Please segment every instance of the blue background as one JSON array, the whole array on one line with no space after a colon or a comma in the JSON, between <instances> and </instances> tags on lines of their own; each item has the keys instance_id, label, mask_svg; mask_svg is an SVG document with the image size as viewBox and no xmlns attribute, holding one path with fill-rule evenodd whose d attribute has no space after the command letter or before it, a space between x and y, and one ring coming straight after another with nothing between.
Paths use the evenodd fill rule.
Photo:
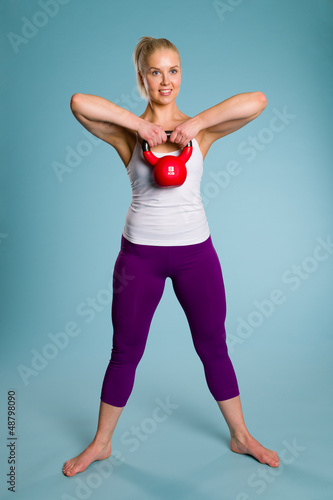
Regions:
<instances>
[{"instance_id":1,"label":"blue background","mask_svg":"<svg viewBox=\"0 0 333 500\"><path fill-rule=\"evenodd\" d=\"M333 254L329 243L333 237L332 216L332 65L333 3L327 0L253 0L140 2L96 0L4 1L0 3L1 31L1 196L0 245L1 269L1 447L0 452L1 498L12 498L5 483L8 466L7 391L16 390L17 462L16 499L70 499L77 498L243 500L262 498L270 500L322 500L332 498L331 450L332 446L332 306ZM96 431L101 383L110 355L112 335L109 285L131 194L126 172L115 150L85 131L72 115L69 105L71 96L78 92L103 96L140 116L147 103L138 98L132 55L139 36L168 37L179 49L182 62L182 87L176 103L190 117L238 93L261 90L267 95L268 105L258 119L214 144L205 160L202 193L213 241L220 258L226 287L228 345L238 378L246 423L251 433L266 446L281 452L281 468L276 472L248 457L234 454L229 450L227 425L206 386L202 366L194 350L185 316L173 293L169 279L152 324L144 356L138 368L134 389L116 429L112 444L114 456L122 457L103 472L93 465L73 479L61 474L63 463L83 450L90 443ZM163 423L152 420L157 405L168 400L175 406ZM141 426L143 438L133 447L126 440L133 426ZM89 296L97 300L100 310L84 316ZM50 337L67 330L61 348ZM230 162L237 166L237 175L229 175ZM279 293L280 303L271 302Z\"/></svg>"}]
</instances>

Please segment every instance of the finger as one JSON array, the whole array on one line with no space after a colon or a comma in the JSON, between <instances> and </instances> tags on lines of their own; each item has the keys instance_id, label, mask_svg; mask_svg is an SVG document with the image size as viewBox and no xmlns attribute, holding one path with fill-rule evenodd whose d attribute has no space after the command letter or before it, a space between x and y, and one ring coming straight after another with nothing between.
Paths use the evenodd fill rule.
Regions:
<instances>
[{"instance_id":1,"label":"finger","mask_svg":"<svg viewBox=\"0 0 333 500\"><path fill-rule=\"evenodd\" d=\"M182 140L182 134L178 132L175 138L174 142L178 144L181 144Z\"/></svg>"},{"instance_id":2,"label":"finger","mask_svg":"<svg viewBox=\"0 0 333 500\"><path fill-rule=\"evenodd\" d=\"M159 144L161 144L165 143L168 139L167 135L163 129L160 134L160 140Z\"/></svg>"},{"instance_id":3,"label":"finger","mask_svg":"<svg viewBox=\"0 0 333 500\"><path fill-rule=\"evenodd\" d=\"M173 131L170 136L169 141L174 143L177 136L177 133L174 131Z\"/></svg>"}]
</instances>

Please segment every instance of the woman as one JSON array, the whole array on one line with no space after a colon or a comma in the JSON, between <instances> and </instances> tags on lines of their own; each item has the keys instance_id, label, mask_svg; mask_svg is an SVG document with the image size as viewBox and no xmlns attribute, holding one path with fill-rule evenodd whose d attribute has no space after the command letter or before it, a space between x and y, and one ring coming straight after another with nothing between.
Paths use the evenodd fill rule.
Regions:
<instances>
[{"instance_id":1,"label":"woman","mask_svg":"<svg viewBox=\"0 0 333 500\"><path fill-rule=\"evenodd\" d=\"M225 328L225 294L220 264L213 246L200 194L200 183L203 161L211 145L218 139L239 129L260 115L266 106L266 96L259 91L236 95L190 118L180 111L176 104L181 82L181 64L179 52L171 42L163 38L142 37L133 53L140 93L149 100L141 118L99 96L76 94L71 97L71 109L77 120L89 131L115 148L127 169L132 189L132 202L127 214L120 250L115 266L113 281L112 319L113 325L113 345L111 358L103 382L97 432L91 444L79 455L66 462L63 468L64 475L71 476L86 469L91 462L109 457L111 453L111 439L118 420L132 390L136 368L143 354L152 317L162 295L166 277L170 277L177 297L187 316L195 348L203 364L208 388L217 402L229 428L231 437L230 446L233 452L253 455L259 462L278 468L279 460L276 452L266 449L251 436L244 422L236 377L227 351ZM168 189L159 188L152 180L152 168L142 156L142 140L147 142L157 156L163 156L167 153L178 156L180 150L192 140L193 152L187 163L187 178L183 185ZM173 131L168 142L166 132ZM124 285L123 275L128 277Z\"/></svg>"}]
</instances>

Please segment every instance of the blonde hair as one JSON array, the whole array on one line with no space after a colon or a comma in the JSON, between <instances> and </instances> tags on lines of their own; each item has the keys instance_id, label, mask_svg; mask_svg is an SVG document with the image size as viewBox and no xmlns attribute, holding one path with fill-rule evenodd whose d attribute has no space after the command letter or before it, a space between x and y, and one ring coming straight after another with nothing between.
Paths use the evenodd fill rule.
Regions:
<instances>
[{"instance_id":1,"label":"blonde hair","mask_svg":"<svg viewBox=\"0 0 333 500\"><path fill-rule=\"evenodd\" d=\"M151 55L156 51L162 49L170 49L175 51L178 55L180 60L180 55L178 50L176 46L171 42L165 38L156 38L145 36L140 38L138 43L133 54L134 64L135 65L137 82L139 92L142 98L146 99L148 95L138 72L140 72L143 77L146 73L148 68L148 60Z\"/></svg>"}]
</instances>

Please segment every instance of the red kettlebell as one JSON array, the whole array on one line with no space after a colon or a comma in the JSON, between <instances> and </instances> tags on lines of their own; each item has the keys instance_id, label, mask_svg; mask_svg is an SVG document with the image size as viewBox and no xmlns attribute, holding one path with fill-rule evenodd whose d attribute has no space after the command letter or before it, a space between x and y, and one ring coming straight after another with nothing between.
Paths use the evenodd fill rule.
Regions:
<instances>
[{"instance_id":1,"label":"red kettlebell","mask_svg":"<svg viewBox=\"0 0 333 500\"><path fill-rule=\"evenodd\" d=\"M145 158L153 167L153 179L158 186L162 188L168 188L180 186L185 182L187 175L186 163L191 156L193 148L192 145L192 140L188 143L179 156L166 155L160 158L157 158L150 149L147 141L143 140L142 145L143 154ZM165 131L168 139L173 131Z\"/></svg>"}]
</instances>

